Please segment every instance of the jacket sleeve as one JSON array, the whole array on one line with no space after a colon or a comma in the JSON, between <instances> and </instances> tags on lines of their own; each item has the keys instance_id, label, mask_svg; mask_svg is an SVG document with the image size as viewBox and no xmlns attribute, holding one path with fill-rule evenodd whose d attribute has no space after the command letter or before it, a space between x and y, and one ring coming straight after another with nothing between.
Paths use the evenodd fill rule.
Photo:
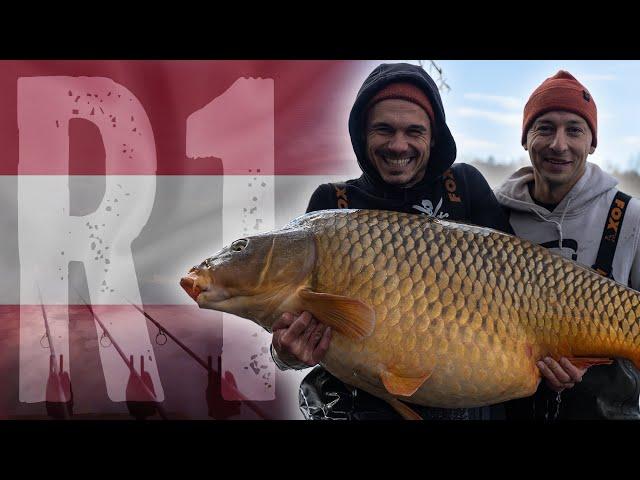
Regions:
<instances>
[{"instance_id":1,"label":"jacket sleeve","mask_svg":"<svg viewBox=\"0 0 640 480\"><path fill-rule=\"evenodd\" d=\"M466 202L469 214L469 222L481 226L490 228L510 234L515 234L509 222L507 210L498 202L494 194L483 175L473 166L466 164L461 164L463 174L465 178L466 196L463 201Z\"/></svg>"},{"instance_id":2,"label":"jacket sleeve","mask_svg":"<svg viewBox=\"0 0 640 480\"><path fill-rule=\"evenodd\" d=\"M270 346L270 352L273 360L278 369L282 371L291 370L291 369L296 370L300 370L310 368L308 365L301 362L297 363L287 363L280 359L277 353L273 347L273 343Z\"/></svg>"}]
</instances>

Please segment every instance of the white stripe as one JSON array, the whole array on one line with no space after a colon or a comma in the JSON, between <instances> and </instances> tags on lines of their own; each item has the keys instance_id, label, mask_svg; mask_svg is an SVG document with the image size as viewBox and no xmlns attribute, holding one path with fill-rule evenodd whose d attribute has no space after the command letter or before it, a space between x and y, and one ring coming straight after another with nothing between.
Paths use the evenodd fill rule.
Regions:
<instances>
[{"instance_id":1,"label":"white stripe","mask_svg":"<svg viewBox=\"0 0 640 480\"><path fill-rule=\"evenodd\" d=\"M85 265L108 266L109 271L92 283L90 290L93 304L124 304L111 288L135 300L138 285L142 303L149 305L192 305L192 301L178 285L180 277L191 267L217 251L230 241L246 234L265 230L268 207L261 200L252 204L259 207L251 214L252 197L265 198L260 192L273 183L273 227L280 228L305 211L312 192L322 183L343 181L350 177L343 175L282 175L271 177L225 176L74 176L71 182L67 176L0 176L0 264L3 274L0 278L0 305L39 304L33 293L20 294L20 264L37 266L43 276L52 279L50 287L55 294L48 300L58 304L67 304L64 286L68 276L67 261L88 259ZM101 205L93 215L90 211L86 217L68 217L68 211L84 210L77 205ZM117 248L110 247L109 259L103 247L107 238L113 242L125 242ZM133 237L131 248L133 267L125 243L127 236ZM18 219L18 181L21 185L22 208ZM90 215L99 220L91 222L98 230L88 228L86 224ZM117 210L106 211L115 198L119 198ZM105 185L103 198L97 198L96 192L101 184ZM223 225L223 210L228 211L228 224ZM102 292L104 279L110 287L108 292ZM20 246L18 242L18 223L22 232ZM63 230L68 219L74 228ZM95 260L97 250L101 250L102 259ZM128 274L135 271L136 283ZM136 195L116 195L120 191ZM243 208L248 208L247 216L243 217ZM223 190L227 193L223 206ZM94 241L97 248L90 249ZM131 203L122 202L131 198Z\"/></svg>"}]
</instances>

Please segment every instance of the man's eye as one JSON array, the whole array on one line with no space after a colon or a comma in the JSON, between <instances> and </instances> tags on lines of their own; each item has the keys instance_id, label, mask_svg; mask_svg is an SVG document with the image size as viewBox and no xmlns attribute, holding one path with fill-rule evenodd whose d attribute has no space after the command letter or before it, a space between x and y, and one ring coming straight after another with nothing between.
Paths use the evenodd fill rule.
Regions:
<instances>
[{"instance_id":1,"label":"man's eye","mask_svg":"<svg viewBox=\"0 0 640 480\"><path fill-rule=\"evenodd\" d=\"M384 124L375 124L371 126L369 131L373 133L382 134L386 134L393 133L393 129L390 125Z\"/></svg>"},{"instance_id":2,"label":"man's eye","mask_svg":"<svg viewBox=\"0 0 640 480\"><path fill-rule=\"evenodd\" d=\"M583 132L582 131L580 128L577 127L567 128L567 132L574 135L577 135Z\"/></svg>"}]
</instances>

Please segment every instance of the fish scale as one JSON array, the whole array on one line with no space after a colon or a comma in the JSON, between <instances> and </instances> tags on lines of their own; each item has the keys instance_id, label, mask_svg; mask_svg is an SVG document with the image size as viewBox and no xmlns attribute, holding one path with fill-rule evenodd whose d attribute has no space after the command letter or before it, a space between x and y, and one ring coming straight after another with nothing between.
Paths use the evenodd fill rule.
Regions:
<instances>
[{"instance_id":1,"label":"fish scale","mask_svg":"<svg viewBox=\"0 0 640 480\"><path fill-rule=\"evenodd\" d=\"M300 285L289 285L288 297L264 318L245 316L269 328L282 312L296 304L293 293L301 289L357 301L375 314L375 322L365 336L355 338L318 309L317 319L334 327L332 341L322 364L339 379L393 403L397 399L426 406L452 408L483 406L534 394L541 376L535 362L545 356L581 358L590 365L599 358L626 357L637 363L640 358L639 293L530 242L486 228L398 212L362 210L332 210L305 214L280 230L249 238L249 244L269 241L286 245L290 235L306 236L316 259ZM203 268L194 274L206 290ZM201 308L220 308L198 297ZM286 260L288 248L273 252Z\"/></svg>"}]
</instances>

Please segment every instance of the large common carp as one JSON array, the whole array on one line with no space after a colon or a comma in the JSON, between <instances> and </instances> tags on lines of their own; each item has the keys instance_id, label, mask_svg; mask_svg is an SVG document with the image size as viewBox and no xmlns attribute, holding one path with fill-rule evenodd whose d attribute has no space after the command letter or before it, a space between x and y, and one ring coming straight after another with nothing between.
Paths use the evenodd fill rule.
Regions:
<instances>
[{"instance_id":1,"label":"large common carp","mask_svg":"<svg viewBox=\"0 0 640 480\"><path fill-rule=\"evenodd\" d=\"M249 319L269 330L283 312L308 311L335 331L322 365L339 379L388 401L407 419L416 414L398 399L421 405L450 408L483 406L534 394L541 377L535 362L545 356L567 357L580 366L611 362L610 357L626 357L640 367L640 297L639 293L530 242L494 230L417 215L371 210L328 210L302 215L280 230L237 240L189 272L180 283L201 307L227 312Z\"/></svg>"}]
</instances>

